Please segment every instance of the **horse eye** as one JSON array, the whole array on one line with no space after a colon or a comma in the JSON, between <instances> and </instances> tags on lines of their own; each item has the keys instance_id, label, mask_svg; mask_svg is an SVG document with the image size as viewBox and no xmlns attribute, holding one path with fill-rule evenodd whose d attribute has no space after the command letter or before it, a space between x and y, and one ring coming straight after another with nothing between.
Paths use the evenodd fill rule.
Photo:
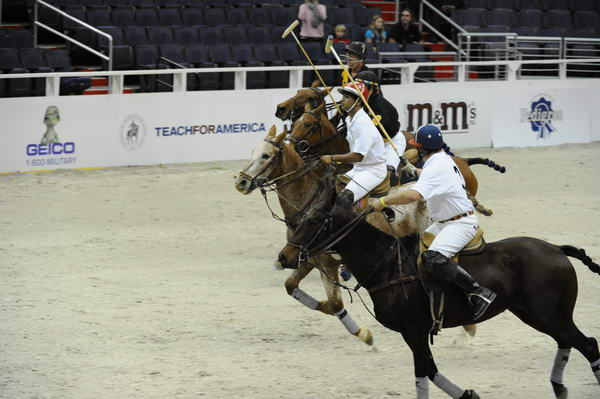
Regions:
<instances>
[{"instance_id":1,"label":"horse eye","mask_svg":"<svg viewBox=\"0 0 600 399\"><path fill-rule=\"evenodd\" d=\"M265 159L269 159L269 155L267 154L263 154L262 157L262 159L267 160Z\"/></svg>"},{"instance_id":2,"label":"horse eye","mask_svg":"<svg viewBox=\"0 0 600 399\"><path fill-rule=\"evenodd\" d=\"M305 123L305 125L304 123L305 127L309 127L312 125L309 123Z\"/></svg>"}]
</instances>

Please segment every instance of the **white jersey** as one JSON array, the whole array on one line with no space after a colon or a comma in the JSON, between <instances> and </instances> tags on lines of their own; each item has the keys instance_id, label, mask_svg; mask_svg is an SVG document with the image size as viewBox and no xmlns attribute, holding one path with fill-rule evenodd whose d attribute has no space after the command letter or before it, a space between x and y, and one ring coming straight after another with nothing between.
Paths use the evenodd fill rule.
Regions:
<instances>
[{"instance_id":1,"label":"white jersey","mask_svg":"<svg viewBox=\"0 0 600 399\"><path fill-rule=\"evenodd\" d=\"M467 197L465 181L454 161L446 152L440 151L432 155L425 163L418 180L412 188L414 190L420 193L427 202L432 219L437 222L474 210L473 204Z\"/></svg>"},{"instance_id":2,"label":"white jersey","mask_svg":"<svg viewBox=\"0 0 600 399\"><path fill-rule=\"evenodd\" d=\"M354 164L356 166L385 165L386 159L386 153L383 140L379 132L365 111L361 109L352 117L346 117L346 122L348 129L346 138L349 143L350 148L350 152L358 153L364 156L363 160Z\"/></svg>"}]
</instances>

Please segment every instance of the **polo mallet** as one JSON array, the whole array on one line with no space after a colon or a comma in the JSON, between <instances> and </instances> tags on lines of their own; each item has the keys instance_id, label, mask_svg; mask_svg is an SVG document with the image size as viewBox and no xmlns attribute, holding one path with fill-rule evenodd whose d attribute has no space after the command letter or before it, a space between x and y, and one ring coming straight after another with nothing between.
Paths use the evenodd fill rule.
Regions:
<instances>
[{"instance_id":1,"label":"polo mallet","mask_svg":"<svg viewBox=\"0 0 600 399\"><path fill-rule=\"evenodd\" d=\"M316 74L323 85L325 89L327 89L327 85L307 53L296 35L293 30L298 26L300 22L299 20L296 20L290 24L286 30L282 33L282 38L286 38L290 33L293 37ZM339 107L337 103L332 96L330 91L328 94L331 100L337 109L338 113L342 115L341 109Z\"/></svg>"},{"instance_id":2,"label":"polo mallet","mask_svg":"<svg viewBox=\"0 0 600 399\"><path fill-rule=\"evenodd\" d=\"M361 92L359 91L359 95L363 103L369 112L375 125L380 127L384 135L396 153L400 158L402 157L394 143L381 123L380 120L374 112L366 100ZM356 83L350 72L345 65L341 60L337 52L333 46L333 36L329 35L326 43L325 50L325 54L333 53L334 56L343 69L347 74L350 80L354 83Z\"/></svg>"}]
</instances>

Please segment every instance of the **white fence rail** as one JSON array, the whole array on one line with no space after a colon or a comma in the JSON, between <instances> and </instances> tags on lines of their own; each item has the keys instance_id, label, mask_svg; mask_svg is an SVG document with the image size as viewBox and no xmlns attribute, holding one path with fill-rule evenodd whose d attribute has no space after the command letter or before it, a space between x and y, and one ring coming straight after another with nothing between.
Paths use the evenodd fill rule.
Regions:
<instances>
[{"instance_id":1,"label":"white fence rail","mask_svg":"<svg viewBox=\"0 0 600 399\"><path fill-rule=\"evenodd\" d=\"M235 76L235 85L234 90L246 90L246 73L260 71L290 71L289 88L302 88L302 73L313 69L309 66L281 66L279 67L251 67L174 69L113 71L42 73L8 74L0 74L0 80L7 79L42 78L46 79L46 97L60 96L60 79L67 77L109 77L109 94L122 94L124 90L124 77L129 76L154 75L173 75L173 92L187 92L187 76L190 72L195 74L233 72ZM401 85L412 85L418 82L414 77L420 68L436 66L454 67L450 70L446 70L442 72L453 72L455 76L454 81L459 82L474 81L478 80L470 77L473 67L500 67L506 72L496 80L514 81L522 79L531 79L532 77L521 77L520 72L523 65L540 64L558 65L558 75L554 77L545 77L549 79L566 79L568 67L581 64L595 66L600 71L600 59L584 59L521 60L478 61L472 62L456 62L450 61L403 63L375 64L369 66L374 69L394 69L399 71L401 78ZM319 65L318 70L341 70L340 66L328 65Z\"/></svg>"}]
</instances>

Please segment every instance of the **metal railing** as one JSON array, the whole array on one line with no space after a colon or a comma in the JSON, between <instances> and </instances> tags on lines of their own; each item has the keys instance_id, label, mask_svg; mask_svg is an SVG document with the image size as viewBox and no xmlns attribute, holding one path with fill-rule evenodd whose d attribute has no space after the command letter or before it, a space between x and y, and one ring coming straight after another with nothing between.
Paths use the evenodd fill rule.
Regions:
<instances>
[{"instance_id":1,"label":"metal railing","mask_svg":"<svg viewBox=\"0 0 600 399\"><path fill-rule=\"evenodd\" d=\"M419 15L419 24L428 28L428 29L439 37L447 44L459 52L463 52L458 45L459 44L454 43L451 38L449 38L444 35L436 28L424 19L424 9L427 8L438 15L453 27L460 33L467 33L467 31L434 6L427 0L422 0L420 4Z\"/></svg>"},{"instance_id":2,"label":"metal railing","mask_svg":"<svg viewBox=\"0 0 600 399\"><path fill-rule=\"evenodd\" d=\"M115 95L124 94L124 77L129 76L156 75L173 75L173 93L188 91L187 84L187 74L201 75L207 73L234 72L234 90L246 90L246 73L251 72L263 71L267 72L284 71L289 71L289 88L302 88L303 72L312 70L311 66L281 66L279 67L254 67L210 68L174 69L88 72L1 74L0 79L44 78L46 82L46 96L60 96L60 79L68 77L92 77L105 76L109 78L109 94ZM520 70L523 65L532 62L523 60L501 60L499 61L484 61L462 62L446 61L436 62L434 66L452 67L455 82L480 81L475 77L471 76L470 68L477 67L503 67L505 71L501 80L506 81L515 81L521 79ZM431 62L421 63L410 63L378 64L369 65L373 69L397 69L401 77L400 85L411 85L419 82L416 76L420 68L433 66ZM580 65L592 65L600 71L600 59L562 59L558 60L537 60L537 64L558 64L559 68L558 79L566 79L568 67ZM321 65L319 70L337 70L341 72L340 67L335 65Z\"/></svg>"},{"instance_id":3,"label":"metal railing","mask_svg":"<svg viewBox=\"0 0 600 399\"><path fill-rule=\"evenodd\" d=\"M107 62L109 71L112 71L113 63L113 40L112 36L78 19L42 0L36 0L34 7L34 25L33 29L34 43L34 47L37 47L38 41L38 27L42 28L74 44L99 57ZM98 51L43 23L38 20L40 6L45 7L61 16L70 20L88 29L95 33L108 39L108 56Z\"/></svg>"}]
</instances>

